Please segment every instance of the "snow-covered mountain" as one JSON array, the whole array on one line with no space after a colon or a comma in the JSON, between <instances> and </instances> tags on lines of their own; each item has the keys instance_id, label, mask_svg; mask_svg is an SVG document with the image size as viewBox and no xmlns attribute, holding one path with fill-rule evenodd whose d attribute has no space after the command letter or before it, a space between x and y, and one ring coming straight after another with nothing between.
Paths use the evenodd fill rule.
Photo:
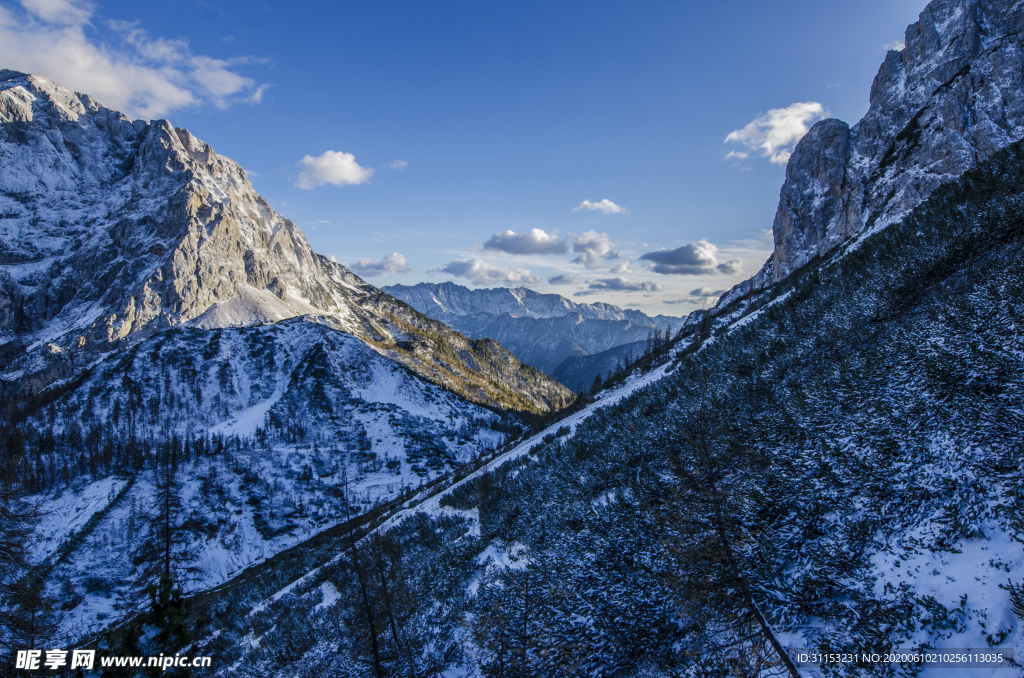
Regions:
<instances>
[{"instance_id":1,"label":"snow-covered mountain","mask_svg":"<svg viewBox=\"0 0 1024 678\"><path fill-rule=\"evenodd\" d=\"M134 612L154 579L155 546L168 531L164 552L185 591L210 588L350 518L408 501L420 487L493 450L522 428L523 415L548 413L572 402L572 392L490 340L471 340L357 278L349 270L313 252L300 230L259 197L238 165L168 121L133 121L41 76L0 71L0 446L4 474L2 502L18 497L39 508L38 520L26 526L32 572L2 585L25 587L0 605L15 621L0 626L5 639L82 638Z\"/></svg>"},{"instance_id":2,"label":"snow-covered mountain","mask_svg":"<svg viewBox=\"0 0 1024 678\"><path fill-rule=\"evenodd\" d=\"M6 485L38 500L42 511L34 558L51 585L65 587L60 631L76 637L103 629L110 621L136 609L147 562L146 544L157 531L161 461L173 463L178 509L173 517L175 557L182 561L182 587L188 592L220 585L243 570L360 513L392 500L500 445L507 436L499 416L422 379L405 366L381 356L357 338L308 317L251 327L212 330L173 328L113 355L91 368L75 386L19 420L24 445L39 462L12 472Z\"/></svg>"},{"instance_id":3,"label":"snow-covered mountain","mask_svg":"<svg viewBox=\"0 0 1024 678\"><path fill-rule=\"evenodd\" d=\"M132 121L83 94L77 94L40 76L0 70L0 353L6 361L0 376L4 393L29 395L80 370L108 353L126 348L169 328L245 326L309 314L329 315L333 327L359 337L386 356L473 400L500 407L544 411L566 404L571 396L562 386L531 370L519 367L515 358L493 343L486 346L469 341L360 280L346 268L313 252L300 230L255 192L242 168L190 134L166 121Z\"/></svg>"},{"instance_id":4,"label":"snow-covered mountain","mask_svg":"<svg viewBox=\"0 0 1024 678\"><path fill-rule=\"evenodd\" d=\"M600 395L597 402L538 433L439 495L397 514L357 543L339 540L338 555L322 567L279 574L279 587L235 587L218 599L226 613L211 619L204 649L230 659L233 675L286 676L318 672L371 675L376 661L388 676L445 669L452 675L655 676L704 675L708 667L735 667L734 675L960 675L983 678L1018 675L1017 665L962 666L963 654L937 668L863 661L807 662L790 672L782 657L797 649L888 655L966 647L991 655L1024 652L1024 464L1019 437L1024 415L1024 145L1018 142L936 192L904 220L872 236L834 266L805 265L771 288L769 302L745 317L700 318L687 327L669 362Z\"/></svg>"},{"instance_id":5,"label":"snow-covered mountain","mask_svg":"<svg viewBox=\"0 0 1024 678\"><path fill-rule=\"evenodd\" d=\"M607 303L579 304L557 294L542 294L526 288L497 288L473 290L451 282L438 284L422 283L413 286L393 285L382 289L428 316L440 320L470 337L494 339L524 362L552 375L569 357L594 355L627 344L643 341L655 330L675 334L686 319L660 315L652 318L639 311L625 310ZM578 383L562 381L575 389ZM576 371L572 371L569 380L576 377Z\"/></svg>"},{"instance_id":6,"label":"snow-covered mountain","mask_svg":"<svg viewBox=\"0 0 1024 678\"><path fill-rule=\"evenodd\" d=\"M541 294L527 288L503 288L471 289L452 282L439 283L421 283L411 286L401 285L385 286L385 290L422 312L434 317L440 314L467 316L480 314L499 315L508 315L519 318L557 318L575 314L587 319L612 320L628 320L637 324L652 323L651 319L640 311L624 310L608 303L579 304L557 294Z\"/></svg>"},{"instance_id":7,"label":"snow-covered mountain","mask_svg":"<svg viewBox=\"0 0 1024 678\"><path fill-rule=\"evenodd\" d=\"M905 73L937 68L930 101L943 102L942 119L964 115L966 154L949 142L956 126L892 136L894 155L863 192L862 226L785 249L818 210L842 204L846 181L832 193L799 179L801 168L837 157L822 140L841 126L822 122L791 158L782 203L795 220L776 222L777 253L758 277L736 288L713 309L688 316L663 364L638 368L586 407L521 441L452 470L503 440L510 421L453 396L331 326L331 313L239 328L176 327L133 344L4 412L13 425L2 430L4 480L44 502L45 513L32 528L42 541L35 567L20 613L39 629L57 617L65 636L81 639L139 606L138 591L166 514L176 527L175 568L198 594L173 610L189 614L189 652L217 657L216 673L231 676L506 675L659 677L727 672L737 675L802 675L782 659L787 647L840 653L953 648L1024 652L1024 459L1020 442L1024 415L1024 141L991 152L982 146L1011 128L1024 87L1024 33L1018 30L1021 2L934 0L908 32ZM939 675L947 670L860 662L800 667L803 675ZM918 79L889 88L879 114L913 117ZM955 666L950 673L991 678L1019 674L1019 665L981 669ZM505 312L517 320L557 321L569 316L527 317L532 302L504 300ZM181 650L166 619L149 637L165 633L161 653ZM442 491L408 492L375 507L421 477ZM972 167L946 174L939 160L971 156ZM971 75L966 99L943 99ZM943 55L969 55L945 76ZM441 299L447 313L482 308ZM883 165L885 148L863 161ZM861 124L857 135L888 134ZM823 233L841 223L833 212Z\"/></svg>"}]
</instances>

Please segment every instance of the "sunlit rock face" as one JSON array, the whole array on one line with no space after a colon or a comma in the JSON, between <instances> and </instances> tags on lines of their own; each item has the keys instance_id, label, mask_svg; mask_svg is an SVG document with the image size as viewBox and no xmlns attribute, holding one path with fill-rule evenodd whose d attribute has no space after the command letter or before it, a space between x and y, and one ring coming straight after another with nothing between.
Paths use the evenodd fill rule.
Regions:
<instances>
[{"instance_id":1,"label":"sunlit rock face","mask_svg":"<svg viewBox=\"0 0 1024 678\"><path fill-rule=\"evenodd\" d=\"M866 228L881 228L899 219L931 194L937 186L959 175L1007 145L1024 137L1024 3L975 0L934 0L907 30L904 49L889 51L871 87L869 112L853 128L834 118L817 123L796 147L788 166L774 225L775 253L754 281L755 288L779 281L817 255L823 253Z\"/></svg>"}]
</instances>

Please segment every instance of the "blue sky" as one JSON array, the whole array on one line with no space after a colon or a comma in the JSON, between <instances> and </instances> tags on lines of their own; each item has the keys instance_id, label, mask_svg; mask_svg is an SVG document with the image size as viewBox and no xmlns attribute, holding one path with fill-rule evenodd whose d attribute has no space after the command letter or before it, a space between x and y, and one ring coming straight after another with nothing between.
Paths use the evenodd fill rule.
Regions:
<instances>
[{"instance_id":1,"label":"blue sky","mask_svg":"<svg viewBox=\"0 0 1024 678\"><path fill-rule=\"evenodd\" d=\"M241 164L270 204L301 227L316 250L352 267L375 285L451 280L472 286L516 286L679 316L703 305L706 297L755 273L772 249L770 234L787 152L804 128L825 114L855 123L867 110L870 84L887 48L897 46L925 3L921 0L722 2L401 2L321 3L173 1L77 3L66 0L0 0L0 67L38 72L137 117L167 117Z\"/></svg>"}]
</instances>

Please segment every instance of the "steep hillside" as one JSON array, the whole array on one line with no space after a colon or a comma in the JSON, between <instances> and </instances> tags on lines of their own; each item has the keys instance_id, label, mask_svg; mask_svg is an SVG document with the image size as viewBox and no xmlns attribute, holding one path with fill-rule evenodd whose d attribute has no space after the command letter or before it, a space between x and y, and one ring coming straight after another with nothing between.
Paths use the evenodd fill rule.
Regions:
<instances>
[{"instance_id":1,"label":"steep hillside","mask_svg":"<svg viewBox=\"0 0 1024 678\"><path fill-rule=\"evenodd\" d=\"M604 380L614 373L628 366L642 356L648 348L647 341L638 341L612 348L595 354L571 356L567 358L552 371L551 375L561 383L572 386L578 392L591 388L598 376Z\"/></svg>"},{"instance_id":2,"label":"steep hillside","mask_svg":"<svg viewBox=\"0 0 1024 678\"><path fill-rule=\"evenodd\" d=\"M76 634L100 629L137 607L156 556L146 550L159 535L160 495L169 467L175 494L173 552L186 591L219 585L251 566L358 513L398 498L501 444L512 422L422 379L400 364L383 357L350 335L305 318L254 327L217 330L171 329L100 362L61 394L53 395L17 418L18 451L6 446L3 465L4 489L41 504L35 562L47 573L45 585L61 591L63 632Z\"/></svg>"},{"instance_id":3,"label":"steep hillside","mask_svg":"<svg viewBox=\"0 0 1024 678\"><path fill-rule=\"evenodd\" d=\"M674 334L683 326L685 319L665 316L650 317L636 310L624 310L607 303L578 304L557 294L541 294L525 288L510 289L502 288L471 290L452 282L438 284L422 283L412 286L397 285L385 287L385 291L431 317L440 320L469 337L494 339L524 362L550 375L569 357L597 354L622 345L646 340L652 332L659 331ZM561 382L574 389L578 382Z\"/></svg>"},{"instance_id":4,"label":"steep hillside","mask_svg":"<svg viewBox=\"0 0 1024 678\"><path fill-rule=\"evenodd\" d=\"M842 259L808 265L774 288L770 305L709 335L694 331L677 346L673 370L621 400L614 396L508 455L505 459L359 543L326 567L310 573L249 614L222 616L207 647L232 657L246 675L291 675L311 672L400 675L451 668L469 675L650 676L691 675L718 666L740 676L787 671L773 645L843 652L933 647L1024 649L1024 504L1020 495L1024 466L1018 434L1024 423L1024 148L1016 144L934 194L900 223L872 236ZM831 666L837 675L917 675L920 667L857 662ZM992 669L960 669L958 675L1005 675ZM371 649L369 628L382 623ZM357 592L360 581L370 586L365 599Z\"/></svg>"},{"instance_id":5,"label":"steep hillside","mask_svg":"<svg viewBox=\"0 0 1024 678\"><path fill-rule=\"evenodd\" d=\"M30 395L115 351L123 350L166 329L188 325L205 328L252 325L308 314L330 315L334 327L363 339L381 353L469 399L494 406L542 413L571 402L568 390L515 359L495 343L472 342L359 279L347 269L313 252L298 227L277 213L253 189L242 168L187 132L164 121L131 121L86 95L76 94L40 76L1 71L0 76L0 307L1 396Z\"/></svg>"}]
</instances>

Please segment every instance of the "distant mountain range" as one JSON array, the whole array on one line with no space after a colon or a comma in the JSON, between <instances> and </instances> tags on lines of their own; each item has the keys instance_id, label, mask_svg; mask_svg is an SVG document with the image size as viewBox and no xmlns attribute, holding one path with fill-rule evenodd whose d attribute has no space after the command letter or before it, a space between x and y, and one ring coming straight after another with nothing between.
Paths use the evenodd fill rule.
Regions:
<instances>
[{"instance_id":1,"label":"distant mountain range","mask_svg":"<svg viewBox=\"0 0 1024 678\"><path fill-rule=\"evenodd\" d=\"M452 282L385 286L383 290L430 317L439 320L473 339L492 338L524 362L553 376L570 388L589 387L595 376L613 371L617 362L638 351L636 346L657 330L674 334L685 323L685 318L660 315L651 317L637 310L625 310L607 303L578 304L558 294L542 294L526 288L470 289ZM633 349L621 350L625 345L633 345Z\"/></svg>"}]
</instances>

